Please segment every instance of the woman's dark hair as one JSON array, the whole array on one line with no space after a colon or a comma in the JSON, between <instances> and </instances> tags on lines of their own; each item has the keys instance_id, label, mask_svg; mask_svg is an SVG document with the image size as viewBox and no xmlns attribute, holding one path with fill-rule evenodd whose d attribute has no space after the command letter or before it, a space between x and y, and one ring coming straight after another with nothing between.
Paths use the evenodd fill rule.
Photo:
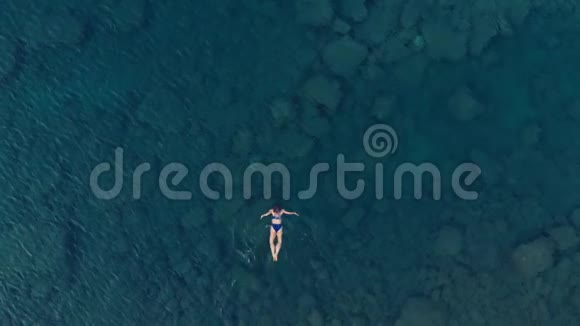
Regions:
<instances>
[{"instance_id":1,"label":"woman's dark hair","mask_svg":"<svg viewBox=\"0 0 580 326\"><path fill-rule=\"evenodd\" d=\"M279 204L274 204L272 209L274 212L278 212L281 211L281 208Z\"/></svg>"}]
</instances>

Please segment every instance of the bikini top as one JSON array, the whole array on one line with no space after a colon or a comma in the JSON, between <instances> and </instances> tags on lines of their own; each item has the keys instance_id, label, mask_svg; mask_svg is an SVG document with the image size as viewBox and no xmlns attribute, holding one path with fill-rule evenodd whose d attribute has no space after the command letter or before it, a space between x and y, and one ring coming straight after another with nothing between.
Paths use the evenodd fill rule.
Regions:
<instances>
[{"instance_id":1,"label":"bikini top","mask_svg":"<svg viewBox=\"0 0 580 326\"><path fill-rule=\"evenodd\" d=\"M281 219L281 216L283 215L277 215L279 216L273 215L271 216L273 216L272 219Z\"/></svg>"}]
</instances>

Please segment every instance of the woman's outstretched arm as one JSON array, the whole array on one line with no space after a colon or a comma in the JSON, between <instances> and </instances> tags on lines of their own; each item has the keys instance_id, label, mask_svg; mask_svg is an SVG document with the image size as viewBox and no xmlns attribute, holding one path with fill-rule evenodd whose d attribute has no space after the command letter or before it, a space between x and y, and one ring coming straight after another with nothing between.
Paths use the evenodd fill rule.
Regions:
<instances>
[{"instance_id":1,"label":"woman's outstretched arm","mask_svg":"<svg viewBox=\"0 0 580 326\"><path fill-rule=\"evenodd\" d=\"M284 210L283 211L284 214L293 215L299 216L299 215L298 213Z\"/></svg>"},{"instance_id":2,"label":"woman's outstretched arm","mask_svg":"<svg viewBox=\"0 0 580 326\"><path fill-rule=\"evenodd\" d=\"M261 220L264 216L265 217L269 215L272 214L272 210L270 209L269 211L261 215L260 218Z\"/></svg>"}]
</instances>

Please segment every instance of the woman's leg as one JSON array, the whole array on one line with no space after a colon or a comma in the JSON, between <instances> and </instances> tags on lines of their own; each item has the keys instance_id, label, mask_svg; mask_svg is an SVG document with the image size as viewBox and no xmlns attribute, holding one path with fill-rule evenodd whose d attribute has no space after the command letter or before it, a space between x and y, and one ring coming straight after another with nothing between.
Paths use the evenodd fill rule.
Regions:
<instances>
[{"instance_id":1,"label":"woman's leg","mask_svg":"<svg viewBox=\"0 0 580 326\"><path fill-rule=\"evenodd\" d=\"M281 229L276 233L277 237L277 243L275 249L275 253L276 259L274 260L277 260L279 251L280 251L282 243L283 229Z\"/></svg>"},{"instance_id":2,"label":"woman's leg","mask_svg":"<svg viewBox=\"0 0 580 326\"><path fill-rule=\"evenodd\" d=\"M273 228L274 227L270 227L270 235L269 242L272 256L273 260L276 260L276 254L274 241L276 237L276 233Z\"/></svg>"}]
</instances>

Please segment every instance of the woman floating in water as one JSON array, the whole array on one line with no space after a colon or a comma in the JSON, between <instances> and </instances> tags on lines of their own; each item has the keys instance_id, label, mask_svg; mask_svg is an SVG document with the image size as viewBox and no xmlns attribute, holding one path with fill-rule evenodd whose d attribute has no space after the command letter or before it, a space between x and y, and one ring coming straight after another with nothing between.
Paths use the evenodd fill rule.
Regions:
<instances>
[{"instance_id":1,"label":"woman floating in water","mask_svg":"<svg viewBox=\"0 0 580 326\"><path fill-rule=\"evenodd\" d=\"M269 215L273 216L272 218L270 232L270 236L269 240L271 252L274 261L278 261L278 254L280 250L282 243L283 230L282 229L282 214L293 215L300 215L295 212L290 212L280 208L277 204L274 207L264 214L261 215L260 219ZM274 241L277 237L277 243L274 245Z\"/></svg>"}]
</instances>

